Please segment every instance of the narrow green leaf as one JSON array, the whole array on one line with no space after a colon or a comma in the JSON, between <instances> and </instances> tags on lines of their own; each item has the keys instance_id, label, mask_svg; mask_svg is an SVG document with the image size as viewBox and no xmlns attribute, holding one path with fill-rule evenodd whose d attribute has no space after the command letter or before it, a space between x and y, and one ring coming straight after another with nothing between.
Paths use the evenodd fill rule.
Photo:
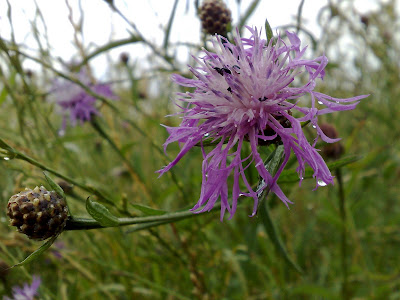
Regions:
<instances>
[{"instance_id":1,"label":"narrow green leaf","mask_svg":"<svg viewBox=\"0 0 400 300\"><path fill-rule=\"evenodd\" d=\"M273 32L271 27L267 19L265 21L265 29L268 42L273 38Z\"/></svg>"},{"instance_id":2,"label":"narrow green leaf","mask_svg":"<svg viewBox=\"0 0 400 300\"><path fill-rule=\"evenodd\" d=\"M277 250L278 254L282 255L286 263L300 273L304 273L301 269L289 256L284 244L279 237L277 230L273 222L269 213L269 209L267 201L262 198L268 193L268 189L265 189L263 193L259 197L259 201L260 205L258 211L266 232ZM274 175L277 171L282 160L284 153L284 149L283 145L279 145L276 149L270 156L265 164L265 166L271 175ZM260 179L259 186L265 184L264 180Z\"/></svg>"},{"instance_id":3,"label":"narrow green leaf","mask_svg":"<svg viewBox=\"0 0 400 300\"><path fill-rule=\"evenodd\" d=\"M169 42L169 38L172 26L174 19L177 6L179 0L175 0L173 8L168 22L164 38L163 45L164 50L167 50Z\"/></svg>"},{"instance_id":4,"label":"narrow green leaf","mask_svg":"<svg viewBox=\"0 0 400 300\"><path fill-rule=\"evenodd\" d=\"M65 194L62 188L47 175L46 172L43 172L44 175L52 190L53 190L60 196L64 199L66 199Z\"/></svg>"},{"instance_id":5,"label":"narrow green leaf","mask_svg":"<svg viewBox=\"0 0 400 300\"><path fill-rule=\"evenodd\" d=\"M14 154L14 149L10 146L3 140L0 137L0 148L1 148L10 152L13 152Z\"/></svg>"},{"instance_id":6,"label":"narrow green leaf","mask_svg":"<svg viewBox=\"0 0 400 300\"><path fill-rule=\"evenodd\" d=\"M284 151L284 147L285 146L282 145L278 146L273 154L273 157L267 162L265 166L272 176L273 175L277 172L277 171L283 157Z\"/></svg>"},{"instance_id":7,"label":"narrow green leaf","mask_svg":"<svg viewBox=\"0 0 400 300\"><path fill-rule=\"evenodd\" d=\"M241 17L239 26L238 26L240 31L241 31L243 27L247 22L248 20L256 9L260 1L261 0L253 0L251 4L249 6L245 12Z\"/></svg>"},{"instance_id":8,"label":"narrow green leaf","mask_svg":"<svg viewBox=\"0 0 400 300\"><path fill-rule=\"evenodd\" d=\"M0 105L5 101L8 95L7 89L5 88L4 87L0 94Z\"/></svg>"},{"instance_id":9,"label":"narrow green leaf","mask_svg":"<svg viewBox=\"0 0 400 300\"><path fill-rule=\"evenodd\" d=\"M159 209L154 209L150 207L138 204L131 204L132 207L142 212L146 215L162 215L166 213L166 211L158 210Z\"/></svg>"},{"instance_id":10,"label":"narrow green leaf","mask_svg":"<svg viewBox=\"0 0 400 300\"><path fill-rule=\"evenodd\" d=\"M279 238L277 230L273 222L269 213L268 204L264 200L259 210L259 214L262 221L265 229L268 235L275 247L278 253L283 256L284 259L287 264L292 267L298 272L302 274L303 272L299 266L290 258L286 249L286 248L280 238Z\"/></svg>"},{"instance_id":11,"label":"narrow green leaf","mask_svg":"<svg viewBox=\"0 0 400 300\"><path fill-rule=\"evenodd\" d=\"M358 155L353 155L333 162L327 163L328 168L332 171L344 166L355 162L361 159L363 157ZM294 170L284 170L281 174L278 180L278 184L285 183L290 183L297 182L299 181L299 177L298 173ZM313 177L314 171L311 167L306 167L304 175L304 179L311 178Z\"/></svg>"},{"instance_id":12,"label":"narrow green leaf","mask_svg":"<svg viewBox=\"0 0 400 300\"><path fill-rule=\"evenodd\" d=\"M321 297L325 299L337 299L337 296L330 291L330 290L325 288L321 286L304 284L293 288L289 293L292 296L298 295L317 296Z\"/></svg>"},{"instance_id":13,"label":"narrow green leaf","mask_svg":"<svg viewBox=\"0 0 400 300\"><path fill-rule=\"evenodd\" d=\"M41 246L41 247L32 253L21 262L12 266L12 268L28 264L30 262L36 259L53 244L56 239L57 239L58 235L55 235Z\"/></svg>"},{"instance_id":14,"label":"narrow green leaf","mask_svg":"<svg viewBox=\"0 0 400 300\"><path fill-rule=\"evenodd\" d=\"M108 227L114 227L119 225L119 221L118 218L111 214L107 208L103 205L99 203L92 201L88 197L86 201L86 209L89 214L97 221L103 226Z\"/></svg>"}]
</instances>

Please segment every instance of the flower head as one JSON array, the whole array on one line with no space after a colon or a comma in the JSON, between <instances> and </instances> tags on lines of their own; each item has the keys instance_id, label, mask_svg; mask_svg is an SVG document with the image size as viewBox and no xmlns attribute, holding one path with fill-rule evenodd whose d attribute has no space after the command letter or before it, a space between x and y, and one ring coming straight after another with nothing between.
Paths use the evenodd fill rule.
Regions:
<instances>
[{"instance_id":1,"label":"flower head","mask_svg":"<svg viewBox=\"0 0 400 300\"><path fill-rule=\"evenodd\" d=\"M26 282L22 288L18 287L13 287L13 298L10 298L6 296L2 299L5 300L33 300L35 295L37 295L37 291L41 283L41 279L37 276L33 276L32 283L30 286Z\"/></svg>"},{"instance_id":2,"label":"flower head","mask_svg":"<svg viewBox=\"0 0 400 300\"><path fill-rule=\"evenodd\" d=\"M268 186L287 206L290 202L276 182L293 151L299 163L297 169L301 183L307 163L314 171L313 177L323 185L333 183L333 178L326 164L315 147L318 137L329 143L340 140L327 137L319 127L317 121L319 115L335 112L354 109L364 95L346 99L339 99L314 91L317 78L324 79L324 70L328 61L324 55L311 60L303 58L306 48L300 49L300 40L295 33L286 32L290 43L286 43L279 37L268 42L260 38L261 32L248 27L251 34L251 38L240 38L238 30L233 44L221 36L216 36L213 42L215 53L207 51L202 59L196 59L199 66L190 70L196 78L190 79L174 74L172 78L179 85L196 88L193 92L178 93L178 99L183 102L182 109L182 121L179 127L166 127L170 135L166 141L164 147L173 142L181 142L181 150L175 159L158 173L163 174L173 167L194 146L201 143L205 137L214 139L217 144L208 154L203 147L202 182L200 199L193 209L199 212L211 210L217 200L221 199L221 221L226 210L230 213L231 218L235 212L239 196L243 195L254 198L253 216L256 212L260 193ZM264 165L257 147L269 141L278 141L284 145L284 159L276 174L272 176ZM254 165L265 184L255 190L247 180L244 171L250 163ZM301 123L309 120L318 135L311 145L303 133ZM307 80L306 84L296 87L291 85L300 73L305 73ZM251 153L249 157L242 157L241 150L244 142L250 142ZM229 192L227 181L228 176L233 173L233 183L231 191L232 202L228 202ZM310 108L299 104L305 103L311 103ZM308 93L309 100L304 99ZM239 180L244 183L241 188Z\"/></svg>"},{"instance_id":3,"label":"flower head","mask_svg":"<svg viewBox=\"0 0 400 300\"><path fill-rule=\"evenodd\" d=\"M70 81L56 79L53 84L52 91L59 108L60 113L63 115L63 120L62 127L60 132L64 132L67 124L68 119L71 126L76 126L78 122L82 124L85 122L90 121L92 117L100 114L95 105L96 98L89 94L80 86ZM76 78L96 94L110 98L115 98L113 93L109 84L93 84L90 79L86 71L83 67Z\"/></svg>"}]
</instances>

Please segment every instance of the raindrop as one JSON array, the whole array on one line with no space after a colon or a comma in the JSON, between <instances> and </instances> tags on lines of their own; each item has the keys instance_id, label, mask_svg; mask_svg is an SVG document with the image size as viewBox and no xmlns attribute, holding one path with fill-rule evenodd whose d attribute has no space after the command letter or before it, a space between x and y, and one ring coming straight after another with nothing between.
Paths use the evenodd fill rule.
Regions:
<instances>
[{"instance_id":1,"label":"raindrop","mask_svg":"<svg viewBox=\"0 0 400 300\"><path fill-rule=\"evenodd\" d=\"M324 103L321 101L317 101L319 102L317 103L322 105Z\"/></svg>"},{"instance_id":2,"label":"raindrop","mask_svg":"<svg viewBox=\"0 0 400 300\"><path fill-rule=\"evenodd\" d=\"M341 102L337 101L335 102L338 104Z\"/></svg>"},{"instance_id":3,"label":"raindrop","mask_svg":"<svg viewBox=\"0 0 400 300\"><path fill-rule=\"evenodd\" d=\"M315 130L316 126L316 125L312 125L312 126Z\"/></svg>"},{"instance_id":4,"label":"raindrop","mask_svg":"<svg viewBox=\"0 0 400 300\"><path fill-rule=\"evenodd\" d=\"M204 136L204 137L208 137L210 134L209 133L205 133Z\"/></svg>"},{"instance_id":5,"label":"raindrop","mask_svg":"<svg viewBox=\"0 0 400 300\"><path fill-rule=\"evenodd\" d=\"M7 161L10 160L10 159L11 158L7 157L2 158Z\"/></svg>"},{"instance_id":6,"label":"raindrop","mask_svg":"<svg viewBox=\"0 0 400 300\"><path fill-rule=\"evenodd\" d=\"M304 177L302 176L301 175L300 180L304 180Z\"/></svg>"},{"instance_id":7,"label":"raindrop","mask_svg":"<svg viewBox=\"0 0 400 300\"><path fill-rule=\"evenodd\" d=\"M325 181L319 180L317 182L319 186L323 186L322 187L327 185L327 183L323 182Z\"/></svg>"}]
</instances>

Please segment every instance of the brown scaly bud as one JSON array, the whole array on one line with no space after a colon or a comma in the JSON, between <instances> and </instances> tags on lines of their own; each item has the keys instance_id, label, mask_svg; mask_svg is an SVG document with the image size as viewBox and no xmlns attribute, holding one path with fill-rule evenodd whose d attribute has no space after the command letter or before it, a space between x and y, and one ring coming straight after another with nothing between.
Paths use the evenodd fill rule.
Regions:
<instances>
[{"instance_id":1,"label":"brown scaly bud","mask_svg":"<svg viewBox=\"0 0 400 300\"><path fill-rule=\"evenodd\" d=\"M212 35L217 34L224 36L226 36L227 32L227 27L232 21L231 17L231 13L230 9L226 6L224 2L220 0L205 0L199 10L199 16L202 22L202 29L203 31Z\"/></svg>"},{"instance_id":2,"label":"brown scaly bud","mask_svg":"<svg viewBox=\"0 0 400 300\"><path fill-rule=\"evenodd\" d=\"M54 191L47 191L43 186L39 187L35 187L33 190L27 189L11 197L8 202L7 209L7 214L10 219L10 225L16 226L19 232L27 235L30 239L39 240L43 240L56 235L62 231L66 223L68 215L68 209L65 200Z\"/></svg>"},{"instance_id":3,"label":"brown scaly bud","mask_svg":"<svg viewBox=\"0 0 400 300\"><path fill-rule=\"evenodd\" d=\"M72 194L73 192L73 185L72 185L65 181L61 180L62 181L58 181L57 184L61 187L65 194Z\"/></svg>"},{"instance_id":4,"label":"brown scaly bud","mask_svg":"<svg viewBox=\"0 0 400 300\"><path fill-rule=\"evenodd\" d=\"M129 57L130 58L128 53L126 52L122 52L120 55L119 60L120 58L120 62L124 65L127 65L129 61Z\"/></svg>"},{"instance_id":5,"label":"brown scaly bud","mask_svg":"<svg viewBox=\"0 0 400 300\"><path fill-rule=\"evenodd\" d=\"M361 23L362 23L366 26L364 27L368 27L369 23L369 21L370 17L367 15L362 15L360 18Z\"/></svg>"},{"instance_id":6,"label":"brown scaly bud","mask_svg":"<svg viewBox=\"0 0 400 300\"><path fill-rule=\"evenodd\" d=\"M327 158L337 159L344 153L344 149L341 143L339 142L335 142L337 143L330 144L326 144L322 149L322 155ZM334 126L331 125L326 123L324 123L319 126L324 133L324 134L330 138L334 139L338 138L338 134Z\"/></svg>"}]
</instances>

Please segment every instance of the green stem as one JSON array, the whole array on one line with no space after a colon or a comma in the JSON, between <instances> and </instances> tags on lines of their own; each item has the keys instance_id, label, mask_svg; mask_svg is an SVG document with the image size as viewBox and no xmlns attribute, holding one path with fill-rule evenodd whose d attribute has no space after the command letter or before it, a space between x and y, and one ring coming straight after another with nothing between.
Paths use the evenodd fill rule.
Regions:
<instances>
[{"instance_id":1,"label":"green stem","mask_svg":"<svg viewBox=\"0 0 400 300\"><path fill-rule=\"evenodd\" d=\"M118 218L118 223L114 226L104 226L94 219L70 217L67 221L65 228L65 230L84 230L105 228L112 227L117 227L130 225L139 224L140 230L145 229L159 225L166 224L182 220L188 218L199 216L208 213L202 213L198 214L191 211L185 211L179 212L166 214L158 216L137 217L131 218ZM220 204L216 204L211 212L219 211L220 207ZM139 229L135 227L128 232L136 231Z\"/></svg>"},{"instance_id":2,"label":"green stem","mask_svg":"<svg viewBox=\"0 0 400 300\"><path fill-rule=\"evenodd\" d=\"M138 182L142 189L147 195L149 198L151 195L147 187L142 179L135 169L131 162L125 156L109 135L106 133L100 125L96 118L92 118L91 124L96 131L109 143L111 147L117 154L121 159L127 166L133 179Z\"/></svg>"},{"instance_id":3,"label":"green stem","mask_svg":"<svg viewBox=\"0 0 400 300\"><path fill-rule=\"evenodd\" d=\"M93 52L86 56L83 61L79 64L79 68L87 64L90 60L104 52L105 52L114 48L133 43L143 41L140 37L135 36L131 36L133 37L112 42L109 43L103 46L98 48Z\"/></svg>"},{"instance_id":4,"label":"green stem","mask_svg":"<svg viewBox=\"0 0 400 300\"><path fill-rule=\"evenodd\" d=\"M117 108L111 101L111 99L106 98L103 96L94 92L88 87L75 78L58 71L49 64L46 63L21 51L17 48L13 49L9 48L22 56L23 56L42 65L45 68L50 70L58 76L76 84L82 88L86 92L90 95L101 101L109 107L116 113L121 115L121 119L125 121L129 124L143 136L147 138L150 145L160 153L162 158L164 159L164 164L171 160L168 156L166 156L162 148L154 143L145 131L141 129L139 125L125 116L122 111ZM183 198L187 197L184 193L183 185L179 182L174 172L174 170L170 170L169 175L175 184L178 186Z\"/></svg>"},{"instance_id":5,"label":"green stem","mask_svg":"<svg viewBox=\"0 0 400 300\"><path fill-rule=\"evenodd\" d=\"M343 278L342 279L342 299L347 300L345 299L350 299L348 288L348 277L347 254L347 238L346 217L346 213L345 198L343 181L342 176L341 168L336 169L336 175L338 183L338 193L339 203L340 217L342 222L341 239L341 254L342 274Z\"/></svg>"},{"instance_id":6,"label":"green stem","mask_svg":"<svg viewBox=\"0 0 400 300\"><path fill-rule=\"evenodd\" d=\"M4 149L7 153L8 157L11 159L18 159L23 160L33 165L58 177L63 179L68 182L88 192L97 196L101 200L105 203L110 204L114 206L114 201L108 198L94 188L81 183L74 180L74 179L62 174L55 170L48 167L43 164L11 147L0 138L0 147Z\"/></svg>"}]
</instances>

